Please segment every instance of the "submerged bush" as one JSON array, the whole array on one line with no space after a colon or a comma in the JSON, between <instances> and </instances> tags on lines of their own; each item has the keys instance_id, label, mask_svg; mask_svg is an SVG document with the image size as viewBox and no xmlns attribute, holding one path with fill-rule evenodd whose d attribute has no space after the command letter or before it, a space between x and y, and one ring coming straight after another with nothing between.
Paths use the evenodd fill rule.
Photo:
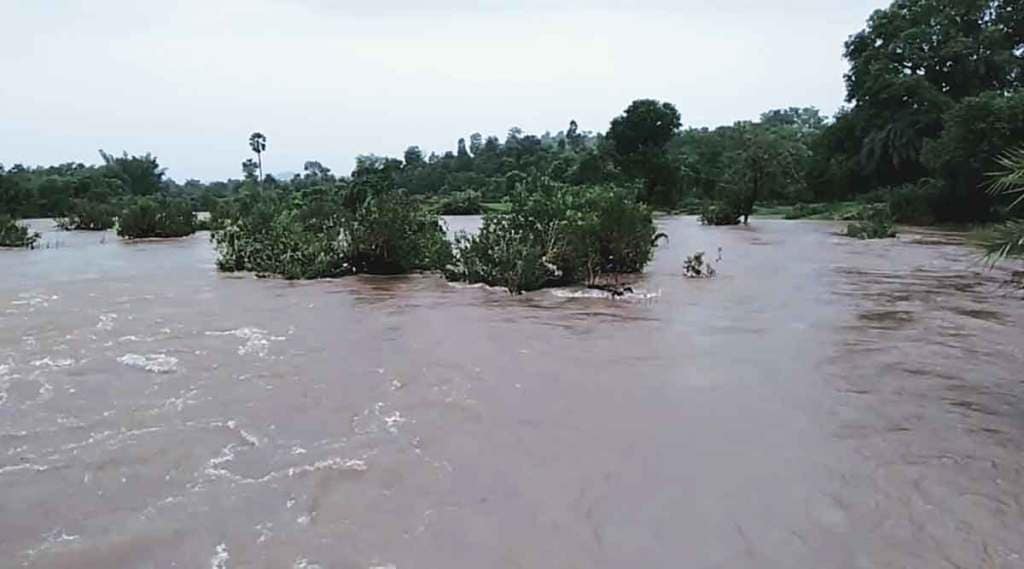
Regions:
<instances>
[{"instance_id":1,"label":"submerged bush","mask_svg":"<svg viewBox=\"0 0 1024 569\"><path fill-rule=\"evenodd\" d=\"M28 227L19 223L13 218L7 215L0 215L0 247L15 247L19 248L24 247L32 248L36 242L41 237L38 233L30 231Z\"/></svg>"},{"instance_id":2,"label":"submerged bush","mask_svg":"<svg viewBox=\"0 0 1024 569\"><path fill-rule=\"evenodd\" d=\"M451 249L439 220L403 192L395 190L369 190L357 187L342 189L319 187L291 196L275 191L259 191L243 196L234 207L223 210L231 216L212 236L219 254L218 267L224 271L250 271L262 275L274 275L289 279L307 279L337 277L358 273L397 274L417 270L443 269L452 259Z\"/></svg>"},{"instance_id":3,"label":"submerged bush","mask_svg":"<svg viewBox=\"0 0 1024 569\"><path fill-rule=\"evenodd\" d=\"M452 259L451 248L439 219L410 198L405 192L396 190L376 193L357 206L352 214L343 217L341 237L344 254L356 272L375 274L401 274L416 270L443 269Z\"/></svg>"},{"instance_id":4,"label":"submerged bush","mask_svg":"<svg viewBox=\"0 0 1024 569\"><path fill-rule=\"evenodd\" d=\"M700 224L717 226L726 225L739 225L742 215L739 208L723 202L706 203L700 214Z\"/></svg>"},{"instance_id":5,"label":"submerged bush","mask_svg":"<svg viewBox=\"0 0 1024 569\"><path fill-rule=\"evenodd\" d=\"M712 264L704 259L705 253L701 251L685 258L683 265L683 274L688 278L713 278L717 273Z\"/></svg>"},{"instance_id":6,"label":"submerged bush","mask_svg":"<svg viewBox=\"0 0 1024 569\"><path fill-rule=\"evenodd\" d=\"M130 239L145 238L170 238L190 235L195 232L195 215L189 202L185 200L161 198L141 198L123 210L118 220L117 235Z\"/></svg>"},{"instance_id":7,"label":"submerged bush","mask_svg":"<svg viewBox=\"0 0 1024 569\"><path fill-rule=\"evenodd\" d=\"M656 233L651 210L635 201L634 192L610 187L569 187L533 179L525 189L514 194L509 214L486 214L481 231L475 236L460 235L456 240L457 263L448 273L450 279L503 287L514 293L570 283L595 283L602 275L640 272L653 256Z\"/></svg>"},{"instance_id":8,"label":"submerged bush","mask_svg":"<svg viewBox=\"0 0 1024 569\"><path fill-rule=\"evenodd\" d=\"M895 237L896 233L892 216L887 205L872 205L864 207L861 211L860 221L849 225L846 230L846 236L862 239L881 239Z\"/></svg>"},{"instance_id":9,"label":"submerged bush","mask_svg":"<svg viewBox=\"0 0 1024 569\"><path fill-rule=\"evenodd\" d=\"M65 215L57 220L58 227L65 230L78 230L101 231L113 228L118 214L117 208L113 204L83 199L72 200L72 206L67 210Z\"/></svg>"}]
</instances>

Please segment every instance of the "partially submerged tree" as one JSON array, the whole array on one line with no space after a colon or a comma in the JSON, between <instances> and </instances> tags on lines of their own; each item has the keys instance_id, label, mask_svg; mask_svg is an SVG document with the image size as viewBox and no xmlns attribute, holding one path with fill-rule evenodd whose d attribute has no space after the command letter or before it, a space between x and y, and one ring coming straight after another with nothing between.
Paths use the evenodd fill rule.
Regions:
<instances>
[{"instance_id":1,"label":"partially submerged tree","mask_svg":"<svg viewBox=\"0 0 1024 569\"><path fill-rule=\"evenodd\" d=\"M0 247L19 248L27 247L31 248L41 236L37 233L31 231L27 226L20 224L13 218L7 215L0 215Z\"/></svg>"},{"instance_id":2,"label":"partially submerged tree","mask_svg":"<svg viewBox=\"0 0 1024 569\"><path fill-rule=\"evenodd\" d=\"M188 201L168 198L152 198L144 197L137 200L122 211L118 219L117 234L122 237L130 239L147 238L168 238L181 237L193 234L196 230L196 218Z\"/></svg>"}]
</instances>

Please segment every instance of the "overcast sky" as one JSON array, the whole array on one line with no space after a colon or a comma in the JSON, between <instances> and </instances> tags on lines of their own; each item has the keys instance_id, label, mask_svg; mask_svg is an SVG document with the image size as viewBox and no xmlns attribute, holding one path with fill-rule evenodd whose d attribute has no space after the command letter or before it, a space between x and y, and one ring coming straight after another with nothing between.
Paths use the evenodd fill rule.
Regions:
<instances>
[{"instance_id":1,"label":"overcast sky","mask_svg":"<svg viewBox=\"0 0 1024 569\"><path fill-rule=\"evenodd\" d=\"M635 98L657 98L675 103L686 126L714 126L754 118L767 109L791 106L817 106L830 115L844 102L842 42L862 27L870 12L889 3L882 0L688 0L471 2L466 0L348 2L324 0L0 0L0 163L50 164L69 161L98 162L97 149L156 154L174 179L239 177L250 131L259 130L267 135L266 172L300 171L305 160L316 159L340 173L350 173L356 154L397 155L414 143L428 152L454 149L457 138L477 132L502 136L515 125L529 133L558 132L575 118L583 130L600 131Z\"/></svg>"}]
</instances>

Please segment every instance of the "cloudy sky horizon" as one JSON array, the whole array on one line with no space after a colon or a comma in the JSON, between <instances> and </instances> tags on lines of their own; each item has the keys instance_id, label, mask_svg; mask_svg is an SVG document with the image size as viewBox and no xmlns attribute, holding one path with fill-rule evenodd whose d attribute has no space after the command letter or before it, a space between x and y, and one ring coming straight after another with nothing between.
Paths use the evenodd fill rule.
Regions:
<instances>
[{"instance_id":1,"label":"cloudy sky horizon","mask_svg":"<svg viewBox=\"0 0 1024 569\"><path fill-rule=\"evenodd\" d=\"M881 0L722 0L715 2L688 0L580 1L503 3L442 0L422 9L422 3L405 1L354 4L324 0L179 0L171 4L120 0L0 0L6 22L0 40L0 61L5 77L0 89L0 163L37 165L76 161L96 163L101 148L109 152L154 153L175 180L239 178L250 132L259 130L267 135L266 172L300 171L305 160L318 160L339 173L349 173L358 154L400 155L409 144L440 154L474 132L503 136L514 125L529 133L558 132L574 118L583 130L600 131L635 98L670 100L681 110L684 126L711 127L757 117L765 109L813 105L830 115L844 102L842 42L861 28L872 11L889 3Z\"/></svg>"}]
</instances>

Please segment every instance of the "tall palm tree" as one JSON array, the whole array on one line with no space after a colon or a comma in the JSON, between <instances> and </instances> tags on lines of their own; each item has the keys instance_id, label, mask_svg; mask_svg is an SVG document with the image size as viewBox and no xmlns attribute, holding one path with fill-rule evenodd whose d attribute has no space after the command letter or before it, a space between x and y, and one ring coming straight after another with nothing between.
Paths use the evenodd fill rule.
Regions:
<instances>
[{"instance_id":1,"label":"tall palm tree","mask_svg":"<svg viewBox=\"0 0 1024 569\"><path fill-rule=\"evenodd\" d=\"M990 186L990 192L996 195L1005 195L1015 197L1009 207L1011 211L1024 203L1024 146L1007 152L996 160L1003 169L992 174L993 180ZM980 237L980 243L986 252L986 259L993 264L1008 257L1024 257L1024 221L1012 221L987 231Z\"/></svg>"},{"instance_id":2,"label":"tall palm tree","mask_svg":"<svg viewBox=\"0 0 1024 569\"><path fill-rule=\"evenodd\" d=\"M261 154L266 150L266 138L261 132L255 132L250 135L249 142L250 147L257 156L259 175L258 181L262 183L263 176Z\"/></svg>"}]
</instances>

